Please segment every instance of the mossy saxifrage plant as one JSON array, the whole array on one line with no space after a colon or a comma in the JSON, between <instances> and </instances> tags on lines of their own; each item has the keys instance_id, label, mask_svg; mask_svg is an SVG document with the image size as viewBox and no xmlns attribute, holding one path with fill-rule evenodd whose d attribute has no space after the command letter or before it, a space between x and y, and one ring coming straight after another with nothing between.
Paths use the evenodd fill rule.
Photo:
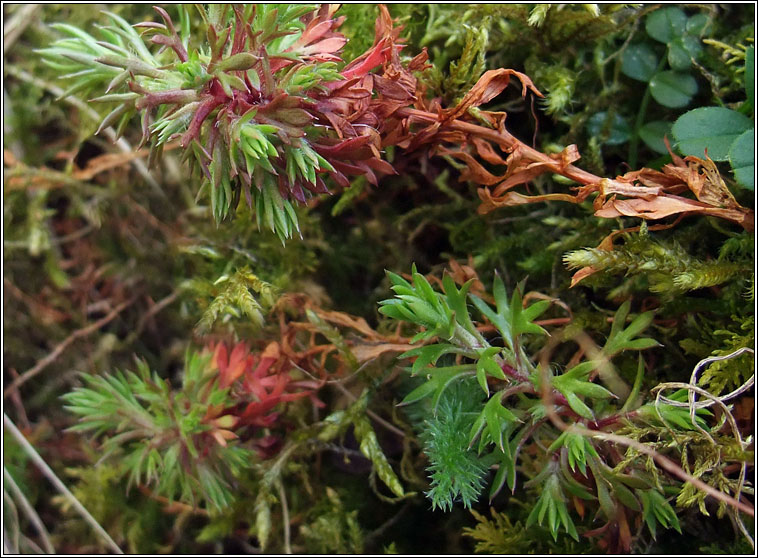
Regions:
<instances>
[{"instance_id":1,"label":"mossy saxifrage plant","mask_svg":"<svg viewBox=\"0 0 758 558\"><path fill-rule=\"evenodd\" d=\"M753 212L734 201L709 158L676 158L660 172L645 168L613 179L599 177L572 165L580 157L575 145L546 156L515 138L505 128L506 113L478 109L504 91L514 76L521 81L523 94L542 96L526 75L509 69L487 70L453 108L429 98L417 73L427 69L425 50L409 61L401 59L402 39L386 8L381 7L372 47L342 67L338 52L345 43L334 8L299 5L211 6L199 9L208 45L199 49L190 47L190 14L179 5L179 29L164 9L156 8L164 23L146 22L133 26L111 13L112 26L101 28L102 42L67 24L56 27L70 36L41 51L47 62L75 81L67 93L86 92L98 102L117 104L99 128L115 125L121 134L134 114L141 116L143 142L150 142L152 160L174 139L201 178L217 222L232 216L243 195L258 219L285 241L299 230L295 204L329 191L327 179L347 188L349 176L364 175L375 185L378 173L394 173L381 151L394 145L408 153L449 156L464 162L461 178L480 184L481 214L499 207L554 200L579 203L594 195L595 216L652 219L695 214L719 217L753 230ZM549 442L528 486L543 488L526 522L546 525L555 539L560 529L579 539L568 505L583 516L586 505L594 505L607 524L586 534L607 537L613 532L630 533L631 514L639 514L654 536L656 524L678 528L677 516L663 494L684 494L689 485L721 499L733 517L749 508L739 498L747 490L743 479L733 484L721 471L734 460L743 462L746 449L739 439L730 458L719 458L692 476L655 451L685 436L691 454L708 440L732 446L736 439L708 430L701 410L696 417L678 395L644 404L639 401L642 360L632 389L617 379L610 361L623 351L650 348L656 341L636 338L652 321L652 313L642 313L627 326L628 302L618 310L608 340L601 349L574 331L582 350L563 372L545 360L555 347L548 341L540 352L526 353L524 338L547 334L534 320L550 305L546 300L524 307L520 288L508 299L502 281L494 281L494 311L483 293L469 294L470 282L459 288L446 276L441 295L414 268L411 283L390 273L396 298L382 302L381 313L424 329L412 342L439 341L404 353L415 360L411 372L427 374L427 381L406 396L405 404L434 399L425 439L433 485L428 493L435 507L449 508L460 497L467 506L479 496L487 470L497 467L491 496L507 485L515 491L520 452ZM213 474L235 473L239 460L225 461L238 427L271 426L271 415L257 392L224 389L211 375L195 386L190 371L199 366L190 354L185 389L203 389L187 408L177 409L194 417L187 428L204 443ZM162 383L151 388L147 374L95 382L95 391L77 390L67 398L73 410L83 416L82 429L102 431L114 427L122 432L113 445L155 434L147 427L123 430L127 423L99 422L95 407L87 407L87 398L128 398L129 386L144 385L144 400L157 404ZM461 409L459 389L472 376L478 381L481 405L465 411L466 434L449 444L450 425L441 424L436 408ZM159 454L146 450L145 476L154 476L155 463L194 457L192 441L180 427ZM577 182L574 194L521 195L513 189L549 172ZM375 442L366 452L397 497L404 493ZM227 502L228 487L200 480L200 492L220 508ZM169 496L191 497L199 488L176 480L154 481ZM256 517L259 538L266 532L266 500L272 480L265 481ZM286 362L269 381L283 394L288 383ZM246 402L263 422L245 424L240 400ZM353 410L351 420L364 440L373 439ZM498 345L480 332L493 326L503 342ZM577 272L574 283L598 271L590 265ZM272 406L302 396L295 392L269 401ZM673 472L690 485L677 484L656 467ZM155 55L145 46L144 35L163 49ZM491 172L479 161L507 169L501 176ZM625 536L614 547L628 551L632 536ZM616 231L597 248L610 251ZM454 479L446 469L457 464L461 474ZM184 474L199 478L208 473L186 469ZM468 302L486 319L474 320ZM593 382L599 376L611 390ZM621 455L616 443L629 446ZM322 384L308 385L307 395ZM660 441L647 447L651 435ZM316 428L310 435L327 437Z\"/></svg>"},{"instance_id":2,"label":"mossy saxifrage plant","mask_svg":"<svg viewBox=\"0 0 758 558\"><path fill-rule=\"evenodd\" d=\"M252 5L244 6L213 5L200 11L206 31L207 48L189 49L189 13L180 5L181 24L179 32L164 9L156 8L165 23L148 22L135 24L169 52L153 56L136 30L118 16L110 14L114 25L102 28L103 42L76 28L62 23L56 28L72 36L40 51L47 62L75 81L66 93L107 91L91 101L118 103L102 122L100 129L115 123L120 133L135 113L141 114L143 142L151 141L151 158L155 158L169 141L177 138L193 168L199 168L217 222L232 214L243 194L258 218L283 240L299 229L292 200L304 204L308 195L329 192L324 179L327 175L343 188L349 186L348 175L365 175L371 184L377 184L376 172L395 172L380 152L388 146L459 158L467 165L460 178L481 184L482 214L499 207L554 200L578 203L595 194L596 215L609 218L625 215L649 219L696 213L717 216L753 229L753 212L737 204L722 182L692 182L708 171L708 162L692 157L663 173L644 168L615 179L602 178L571 165L580 158L575 145L556 155L545 155L515 138L505 127L506 113L477 109L500 94L515 76L522 82L522 94L542 95L525 74L509 69L487 70L454 107L446 108L436 99L427 99L424 83L414 76L427 67L425 50L405 64L400 58L403 42L385 7L377 19L373 46L339 70L337 53L347 40L337 30L343 19L334 16L335 7ZM512 190L544 173L557 173L582 185L575 194L525 196ZM486 170L477 160L508 167L500 177ZM692 189L697 202L676 194Z\"/></svg>"},{"instance_id":3,"label":"mossy saxifrage plant","mask_svg":"<svg viewBox=\"0 0 758 558\"><path fill-rule=\"evenodd\" d=\"M338 52L347 39L336 31L342 20L333 16L336 6L286 5L213 5L199 11L207 32L207 50L189 48L189 12L179 5L181 23L178 31L165 9L155 7L165 23L146 22L133 26L146 30L142 36L119 16L108 14L114 25L100 29L105 41L98 41L82 31L63 23L55 27L71 36L41 51L47 61L76 81L66 94L105 89L107 94L95 97L92 102L118 103L101 123L100 130L115 123L120 133L135 113L141 114L143 143L149 141L153 160L172 139L177 139L193 169L199 169L217 222L231 215L243 195L256 213L259 225L263 222L283 240L299 229L293 202L305 203L312 194L327 193L326 175L343 187L350 185L347 176L364 174L373 185L377 183L375 172L393 173L392 167L380 157L381 141L376 131L383 116L376 106L408 104L408 93L379 76L370 76L368 72L397 54L393 41L397 37L378 28L379 41L371 50L338 71ZM152 54L143 41L144 34L169 52L163 56ZM423 57L410 66L418 69ZM393 97L400 92L400 103Z\"/></svg>"}]
</instances>

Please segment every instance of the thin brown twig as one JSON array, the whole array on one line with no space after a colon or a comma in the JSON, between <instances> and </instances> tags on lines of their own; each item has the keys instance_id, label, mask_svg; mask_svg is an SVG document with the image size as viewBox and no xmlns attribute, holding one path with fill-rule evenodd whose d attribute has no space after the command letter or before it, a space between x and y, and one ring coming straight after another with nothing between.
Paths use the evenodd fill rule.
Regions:
<instances>
[{"instance_id":1,"label":"thin brown twig","mask_svg":"<svg viewBox=\"0 0 758 558\"><path fill-rule=\"evenodd\" d=\"M128 346L140 335L148 320L154 316L175 301L179 295L179 291L175 290L155 304L144 314L140 318L135 328L123 342L123 346Z\"/></svg>"},{"instance_id":2,"label":"thin brown twig","mask_svg":"<svg viewBox=\"0 0 758 558\"><path fill-rule=\"evenodd\" d=\"M27 429L31 429L31 424L29 420L19 391L16 388L11 395L10 400L13 405L16 409L18 419L23 428ZM20 376L16 369L10 366L9 371L13 379L17 378Z\"/></svg>"},{"instance_id":3,"label":"thin brown twig","mask_svg":"<svg viewBox=\"0 0 758 558\"><path fill-rule=\"evenodd\" d=\"M34 76L25 71L10 65L6 65L5 69L8 73L21 80L30 83L59 97L66 91L56 86ZM161 197L165 197L165 194L155 179L150 173L144 161L138 158L132 161L131 163L135 169L142 177ZM72 96L67 96L63 100L81 111L89 117L97 122L101 121L100 115L88 105L77 98ZM104 133L115 145L121 152L130 153L134 151L131 145L122 137L118 138L115 130L111 127L104 129Z\"/></svg>"},{"instance_id":4,"label":"thin brown twig","mask_svg":"<svg viewBox=\"0 0 758 558\"><path fill-rule=\"evenodd\" d=\"M85 337L94 332L114 319L127 307L133 303L137 297L135 296L117 306L107 315L93 323L83 328L76 330L60 343L46 356L40 360L31 368L12 381L9 386L4 389L4 398L7 397L22 385L34 377L55 361L66 348L79 338Z\"/></svg>"}]
</instances>

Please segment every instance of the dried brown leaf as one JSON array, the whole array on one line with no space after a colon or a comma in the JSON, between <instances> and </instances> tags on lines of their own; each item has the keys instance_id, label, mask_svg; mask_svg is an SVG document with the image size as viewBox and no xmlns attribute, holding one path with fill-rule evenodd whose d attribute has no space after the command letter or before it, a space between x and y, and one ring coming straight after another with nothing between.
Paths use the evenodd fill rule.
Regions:
<instances>
[{"instance_id":1,"label":"dried brown leaf","mask_svg":"<svg viewBox=\"0 0 758 558\"><path fill-rule=\"evenodd\" d=\"M524 74L511 69L502 69L489 70L483 74L477 82L466 94L456 107L444 111L445 120L452 120L460 117L466 113L469 108L476 107L488 102L500 94L509 84L512 77L516 77L522 82L522 97L526 96L527 90L531 90L536 96L544 97L534 85L530 78Z\"/></svg>"},{"instance_id":2,"label":"dried brown leaf","mask_svg":"<svg viewBox=\"0 0 758 558\"><path fill-rule=\"evenodd\" d=\"M400 343L381 343L379 344L361 344L351 347L352 352L361 364L362 363L374 359L385 353L392 352L405 352L415 347L412 345Z\"/></svg>"}]
</instances>

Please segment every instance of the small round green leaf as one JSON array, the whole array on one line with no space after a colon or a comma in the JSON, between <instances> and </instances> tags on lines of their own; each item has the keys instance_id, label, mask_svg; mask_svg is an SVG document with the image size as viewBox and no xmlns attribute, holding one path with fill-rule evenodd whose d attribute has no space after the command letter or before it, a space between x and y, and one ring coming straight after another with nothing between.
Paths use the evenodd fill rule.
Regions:
<instances>
[{"instance_id":1,"label":"small round green leaf","mask_svg":"<svg viewBox=\"0 0 758 558\"><path fill-rule=\"evenodd\" d=\"M646 17L646 31L651 38L663 43L668 43L675 38L679 37L684 34L688 18L684 12L679 8L675 7L669 7L657 10Z\"/></svg>"},{"instance_id":2,"label":"small round green leaf","mask_svg":"<svg viewBox=\"0 0 758 558\"><path fill-rule=\"evenodd\" d=\"M754 190L755 168L755 156L754 127L742 133L732 144L728 156L737 182L749 190Z\"/></svg>"},{"instance_id":3,"label":"small round green leaf","mask_svg":"<svg viewBox=\"0 0 758 558\"><path fill-rule=\"evenodd\" d=\"M706 149L709 157L715 161L723 161L727 160L730 147L738 137L753 126L749 118L733 110L721 107L702 107L690 111L679 117L672 127L672 132L678 148L683 154L703 157Z\"/></svg>"},{"instance_id":4,"label":"small round green leaf","mask_svg":"<svg viewBox=\"0 0 758 558\"><path fill-rule=\"evenodd\" d=\"M667 135L671 141L671 131L672 123L663 121L653 121L642 126L639 131L639 136L650 149L658 153L665 154L669 153L662 138Z\"/></svg>"},{"instance_id":5,"label":"small round green leaf","mask_svg":"<svg viewBox=\"0 0 758 558\"><path fill-rule=\"evenodd\" d=\"M650 81L651 94L656 101L662 105L671 108L680 108L686 106L691 100L697 91L698 87L696 81L692 75L673 71L664 71L656 74Z\"/></svg>"},{"instance_id":6,"label":"small round green leaf","mask_svg":"<svg viewBox=\"0 0 758 558\"><path fill-rule=\"evenodd\" d=\"M700 13L695 15L694 15L687 20L686 29L687 34L694 37L702 36L706 28L710 23L710 18L705 13Z\"/></svg>"},{"instance_id":7,"label":"small round green leaf","mask_svg":"<svg viewBox=\"0 0 758 558\"><path fill-rule=\"evenodd\" d=\"M646 43L631 44L624 52L622 56L622 65L621 70L624 74L633 79L645 82L649 81L655 73L659 62L658 57L652 48Z\"/></svg>"},{"instance_id":8,"label":"small round green leaf","mask_svg":"<svg viewBox=\"0 0 758 558\"><path fill-rule=\"evenodd\" d=\"M689 35L685 35L671 41L668 46L668 55L667 57L669 64L673 70L683 71L688 70L691 66L691 59L698 57L702 49L699 39Z\"/></svg>"},{"instance_id":9,"label":"small round green leaf","mask_svg":"<svg viewBox=\"0 0 758 558\"><path fill-rule=\"evenodd\" d=\"M631 128L627 120L617 114L610 120L608 113L604 111L595 114L587 120L587 130L590 135L598 137L605 145L618 145L629 141L631 134Z\"/></svg>"}]
</instances>

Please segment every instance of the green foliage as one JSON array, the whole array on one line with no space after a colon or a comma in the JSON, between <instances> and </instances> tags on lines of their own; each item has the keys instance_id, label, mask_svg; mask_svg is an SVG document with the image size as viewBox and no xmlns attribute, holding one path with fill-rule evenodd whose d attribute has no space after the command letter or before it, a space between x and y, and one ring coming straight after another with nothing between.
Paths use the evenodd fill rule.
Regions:
<instances>
[{"instance_id":1,"label":"green foliage","mask_svg":"<svg viewBox=\"0 0 758 558\"><path fill-rule=\"evenodd\" d=\"M363 554L363 543L364 535L358 522L357 510L347 511L337 491L327 485L322 503L315 505L310 514L311 520L303 525L300 529L305 539L305 543L310 553L325 554Z\"/></svg>"},{"instance_id":2,"label":"green foliage","mask_svg":"<svg viewBox=\"0 0 758 558\"><path fill-rule=\"evenodd\" d=\"M310 5L252 5L245 8L198 8L208 44L194 50L189 44L191 18L185 6L178 7L181 24L179 32L165 9L155 8L165 23L145 22L136 26L147 29L142 36L120 16L109 14L112 25L100 29L102 41L71 25L61 24L55 27L69 36L40 52L48 64L75 82L64 94L105 92L92 101L118 104L100 125L101 130L114 123L121 134L133 115L141 112L144 142L151 141L151 159L159 156L170 140L179 138L187 159L203 178L202 188L210 197L213 216L217 222L233 215L242 191L256 215L259 227L264 222L283 242L299 230L298 218L290 199L305 203L306 191L327 193L321 174L337 172L315 146L323 135L322 129L312 125L315 117L301 107L312 105L328 91L323 84L341 79L331 53L341 47L345 39L332 33L329 14L315 14ZM167 47L162 56L152 54L142 38L149 33L152 42ZM301 17L310 13L323 25L306 29ZM314 59L310 43L317 41L325 56ZM262 97L271 102L268 107L260 104Z\"/></svg>"},{"instance_id":3,"label":"green foliage","mask_svg":"<svg viewBox=\"0 0 758 558\"><path fill-rule=\"evenodd\" d=\"M746 99L739 112L725 107L703 107L690 111L679 117L672 127L673 134L677 141L676 147L684 154L701 157L705 153L715 161L729 161L736 180L741 185L750 190L754 190L754 124L752 119L745 116L744 112L754 113L753 96L754 47L747 48L742 45L741 51L716 42L719 46L723 46L735 54L730 61L744 60L745 89Z\"/></svg>"},{"instance_id":4,"label":"green foliage","mask_svg":"<svg viewBox=\"0 0 758 558\"><path fill-rule=\"evenodd\" d=\"M637 142L640 138L653 151L666 155L667 151L663 138L671 135L671 121L655 120L645 123L649 98L668 108L682 108L691 104L699 89L698 83L692 73L693 65L697 66L702 53L702 37L712 31L712 20L706 13L686 14L680 7L661 7L648 14L645 19L646 35L655 42L645 41L629 44L622 53L621 71L628 77L648 84L632 130L629 156L631 165L635 167L637 159ZM659 54L660 49L656 42L666 45L665 53Z\"/></svg>"},{"instance_id":5,"label":"green foliage","mask_svg":"<svg viewBox=\"0 0 758 558\"><path fill-rule=\"evenodd\" d=\"M647 490L638 490L637 493L642 503L643 511L643 518L653 537L656 538L657 526L658 523L664 527L672 527L681 533L680 525L676 513L661 493L654 489Z\"/></svg>"},{"instance_id":6,"label":"green foliage","mask_svg":"<svg viewBox=\"0 0 758 558\"><path fill-rule=\"evenodd\" d=\"M547 332L532 321L546 310L550 303L543 300L524 308L520 286L509 299L502 280L496 275L493 288L494 310L482 297L467 293L471 280L459 290L448 275L443 281L443 293L439 293L414 268L412 284L394 274L388 273L397 297L382 302L380 311L393 318L415 323L427 330L413 338L418 341L441 337L450 342L432 343L409 350L400 357L416 357L410 371L412 375L425 375L426 380L404 397L403 404L427 405L431 414L421 425L424 450L429 459L432 488L427 494L435 508L451 509L457 498L468 508L482 491L486 464L498 463L498 471L492 482L491 499L507 484L513 492L516 488L517 470L532 469L527 487L538 487L539 497L530 512L525 525L546 525L555 541L562 530L578 540L578 532L569 511L567 494L592 501L596 499L609 521L616 517L615 507L620 505L640 513L639 501L629 488L650 488L652 481L636 480L612 472L602 446L584 434L570 430L558 431L547 426L542 384L547 378L553 398L560 401L563 416L577 423L611 424L622 417L644 423L662 423L681 432L694 429L687 409L653 401L628 414L611 409L615 393L591 380L590 373L608 379L608 386L621 387L607 367L610 360L629 351L645 350L658 345L655 340L638 336L652 324L653 312L642 313L628 321L631 305L629 300L618 308L603 346L592 360L588 358L557 375L545 376L526 352L523 337L529 333L545 339ZM465 301L465 295L496 330L503 347L493 346L482 337ZM552 441L529 466L519 465L520 449L538 439ZM468 394L474 385L471 376L475 376L487 399ZM588 467L596 480L595 493L574 475L589 480ZM699 429L706 427L703 417L709 414L705 408L698 411ZM491 385L505 386L490 396ZM664 513L661 524L673 527ZM640 386L635 384L635 394L627 396L632 402ZM477 452L471 449L478 439ZM458 327L466 334L456 334ZM460 364L450 364L452 357Z\"/></svg>"},{"instance_id":7,"label":"green foliage","mask_svg":"<svg viewBox=\"0 0 758 558\"><path fill-rule=\"evenodd\" d=\"M228 390L219 387L213 374L207 373L209 356L188 352L181 393L172 393L167 381L150 372L146 363L139 361L136 372L119 372L105 376L82 375L87 387L81 387L65 395L66 408L81 417L81 423L71 427L72 431L90 432L96 437L107 433L103 441L104 456L118 455L121 474L129 474L129 485L151 484L159 495L194 502L202 500L220 510L232 502L233 494L228 478L234 478L250 465L253 454L248 450L225 442L226 428L233 425L234 417L221 417L209 420L214 408L225 407Z\"/></svg>"},{"instance_id":8,"label":"green foliage","mask_svg":"<svg viewBox=\"0 0 758 558\"><path fill-rule=\"evenodd\" d=\"M252 290L260 295L264 304L269 308L274 305L274 292L271 285L261 280L246 268L238 270L230 277L225 275L218 278L214 284L219 285L224 285L223 290L211 301L197 325L197 329L201 332L206 332L210 330L214 323L226 316L239 317L240 312L247 316L254 325L259 328L263 326L263 316L264 308L250 292Z\"/></svg>"},{"instance_id":9,"label":"green foliage","mask_svg":"<svg viewBox=\"0 0 758 558\"><path fill-rule=\"evenodd\" d=\"M742 281L751 267L750 261L740 259L733 261L703 261L690 256L681 245L675 242L669 243L656 242L648 234L641 231L639 235L627 235L625 244L610 250L598 248L588 248L567 252L563 258L565 264L572 269L589 266L613 275L641 276L645 278L651 292L665 294L678 293L718 285L732 281Z\"/></svg>"},{"instance_id":10,"label":"green foliage","mask_svg":"<svg viewBox=\"0 0 758 558\"><path fill-rule=\"evenodd\" d=\"M550 464L535 480L539 479L544 483L540 497L531 512L526 523L526 528L535 523L542 525L545 520L554 540L557 540L558 533L562 528L578 542L579 538L575 526L568 513L567 499L561 488L559 478Z\"/></svg>"},{"instance_id":11,"label":"green foliage","mask_svg":"<svg viewBox=\"0 0 758 558\"><path fill-rule=\"evenodd\" d=\"M754 463L749 386L755 355L733 352L754 347L754 234L750 227L754 165L754 11L752 6L449 4L341 5L169 6L111 5L108 12L63 5L8 5L5 15L4 348L7 413L124 551L156 553L467 553L585 553L748 552L746 516L724 498L752 502ZM58 552L97 553L104 549L67 501L53 494L14 444L4 441L5 465L46 525ZM480 196L507 189L523 175L528 195L565 200L564 187L578 202L506 206L485 215ZM37 533L19 507L6 501L4 529L20 550L36 551ZM526 72L545 98L499 93L503 74L475 92L471 87L505 68ZM647 208L598 219L599 207L638 203ZM713 158L712 168L670 158L664 136L676 154ZM733 196L744 210L741 233L728 217ZM716 499L680 476L689 474L721 494ZM632 176L640 198L614 191ZM592 275L574 283L563 262ZM692 182L655 172L701 172ZM667 213L676 204L713 210ZM690 409L736 391L740 394L705 408ZM588 190L580 168L598 175ZM460 116L448 117L462 100L469 103ZM701 393L678 388L693 378ZM211 350L187 352L188 340ZM706 114L706 134L692 122ZM650 452L682 469L664 467ZM477 513L488 498L489 517Z\"/></svg>"},{"instance_id":12,"label":"green foliage","mask_svg":"<svg viewBox=\"0 0 758 558\"><path fill-rule=\"evenodd\" d=\"M677 146L684 154L703 157L707 151L707 156L716 161L724 161L728 159L730 148L738 138L751 127L751 120L738 112L722 107L702 107L688 112L681 116L674 124L672 131L677 141Z\"/></svg>"},{"instance_id":13,"label":"green foliage","mask_svg":"<svg viewBox=\"0 0 758 558\"><path fill-rule=\"evenodd\" d=\"M442 396L438 404L438 412L434 417L426 421L421 438L424 442L424 450L431 463L427 469L431 482L431 488L426 494L432 503L432 509L452 510L454 502L460 502L467 508L477 501L484 486L484 477L487 467L473 450L469 449L469 432L472 426L472 415L477 406L477 392L470 383L458 382Z\"/></svg>"},{"instance_id":14,"label":"green foliage","mask_svg":"<svg viewBox=\"0 0 758 558\"><path fill-rule=\"evenodd\" d=\"M361 453L370 460L377 475L390 489L396 497L401 498L406 495L400 481L393 470L380 446L376 435L369 420L365 414L368 392L364 392L363 396L352 406L346 414L352 421L356 438L358 440Z\"/></svg>"},{"instance_id":15,"label":"green foliage","mask_svg":"<svg viewBox=\"0 0 758 558\"><path fill-rule=\"evenodd\" d=\"M109 466L72 468L66 471L68 475L77 480L74 491L75 496L114 537L130 553L152 553L160 551L165 543L164 535L171 526L169 521L161 512L161 506L156 500L150 500L135 490L127 496L124 489L123 474L119 467ZM90 527L75 515L68 500L59 497L57 502L65 514L76 518L67 522L67 528L83 538L88 538Z\"/></svg>"},{"instance_id":16,"label":"green foliage","mask_svg":"<svg viewBox=\"0 0 758 558\"><path fill-rule=\"evenodd\" d=\"M476 541L475 552L483 554L501 554L527 552L533 548L531 538L520 522L513 522L506 513L497 512L492 507L490 511L491 520L472 509L471 514L478 520L475 527L465 527L462 533Z\"/></svg>"},{"instance_id":17,"label":"green foliage","mask_svg":"<svg viewBox=\"0 0 758 558\"><path fill-rule=\"evenodd\" d=\"M719 360L711 363L706 367L700 376L698 383L715 395L720 395L729 390L735 389L742 385L754 374L755 362L754 356L749 352L731 359ZM755 327L754 316L750 315L739 326L739 331L718 330L712 333L723 340L723 348L715 349L710 355L715 357L726 356L741 348L755 348Z\"/></svg>"}]
</instances>

